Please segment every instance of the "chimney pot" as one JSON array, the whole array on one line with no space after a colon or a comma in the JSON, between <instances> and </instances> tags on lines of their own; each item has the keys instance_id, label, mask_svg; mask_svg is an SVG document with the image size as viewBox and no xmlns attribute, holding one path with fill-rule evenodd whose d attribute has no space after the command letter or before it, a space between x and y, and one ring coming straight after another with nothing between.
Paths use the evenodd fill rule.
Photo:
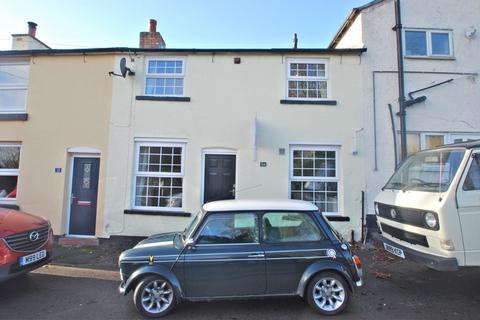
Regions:
<instances>
[{"instance_id":1,"label":"chimney pot","mask_svg":"<svg viewBox=\"0 0 480 320\"><path fill-rule=\"evenodd\" d=\"M28 26L28 33L31 37L35 37L36 36L36 32L37 24L34 22L27 22Z\"/></svg>"},{"instance_id":2,"label":"chimney pot","mask_svg":"<svg viewBox=\"0 0 480 320\"><path fill-rule=\"evenodd\" d=\"M156 32L157 22L155 19L150 19L149 22L149 32L154 33Z\"/></svg>"}]
</instances>

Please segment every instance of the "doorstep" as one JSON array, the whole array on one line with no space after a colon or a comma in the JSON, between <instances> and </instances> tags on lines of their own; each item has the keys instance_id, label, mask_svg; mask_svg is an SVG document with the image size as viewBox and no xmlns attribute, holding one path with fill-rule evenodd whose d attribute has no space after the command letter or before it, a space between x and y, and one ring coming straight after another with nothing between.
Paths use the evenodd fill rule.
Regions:
<instances>
[{"instance_id":1,"label":"doorstep","mask_svg":"<svg viewBox=\"0 0 480 320\"><path fill-rule=\"evenodd\" d=\"M71 247L93 246L98 246L99 244L99 239L95 237L81 237L69 236L65 236L63 237L59 237L58 240L58 245L62 246Z\"/></svg>"}]
</instances>

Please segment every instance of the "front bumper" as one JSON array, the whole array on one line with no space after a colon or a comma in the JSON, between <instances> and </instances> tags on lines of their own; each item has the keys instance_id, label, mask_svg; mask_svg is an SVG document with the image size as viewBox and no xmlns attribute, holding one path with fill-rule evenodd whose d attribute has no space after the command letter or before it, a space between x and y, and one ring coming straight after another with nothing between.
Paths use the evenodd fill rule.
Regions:
<instances>
[{"instance_id":1,"label":"front bumper","mask_svg":"<svg viewBox=\"0 0 480 320\"><path fill-rule=\"evenodd\" d=\"M385 237L380 234L374 234L373 237L374 240L381 243L386 243L390 245L403 250L406 259L414 261L423 264L432 269L440 271L454 271L459 269L458 262L456 258L450 258L433 255L420 252L404 246L385 238Z\"/></svg>"},{"instance_id":2,"label":"front bumper","mask_svg":"<svg viewBox=\"0 0 480 320\"><path fill-rule=\"evenodd\" d=\"M17 276L27 273L47 264L52 261L52 252L47 250L47 257L44 259L27 266L23 267L19 266L18 262L12 263L10 264L0 265L0 282L6 281Z\"/></svg>"}]
</instances>

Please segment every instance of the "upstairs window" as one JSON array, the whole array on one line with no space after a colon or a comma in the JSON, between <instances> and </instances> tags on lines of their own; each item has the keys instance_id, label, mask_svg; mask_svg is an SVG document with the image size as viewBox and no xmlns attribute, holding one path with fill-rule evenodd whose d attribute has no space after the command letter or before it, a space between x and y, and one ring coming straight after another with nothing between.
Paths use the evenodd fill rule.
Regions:
<instances>
[{"instance_id":1,"label":"upstairs window","mask_svg":"<svg viewBox=\"0 0 480 320\"><path fill-rule=\"evenodd\" d=\"M287 81L287 98L294 100L298 99L309 100L319 100L328 98L328 79L327 60L288 60Z\"/></svg>"},{"instance_id":2,"label":"upstairs window","mask_svg":"<svg viewBox=\"0 0 480 320\"><path fill-rule=\"evenodd\" d=\"M16 200L17 194L17 186L19 171L20 149L20 145L16 144L4 144L0 143L0 203L10 203L14 204Z\"/></svg>"},{"instance_id":3,"label":"upstairs window","mask_svg":"<svg viewBox=\"0 0 480 320\"><path fill-rule=\"evenodd\" d=\"M19 112L24 113L26 110L26 102L28 85L29 75L29 63L2 63L0 66L0 113L17 113Z\"/></svg>"},{"instance_id":4,"label":"upstairs window","mask_svg":"<svg viewBox=\"0 0 480 320\"><path fill-rule=\"evenodd\" d=\"M452 48L452 42L451 31L437 30L419 30L407 29L405 32L405 56L410 57L453 57Z\"/></svg>"},{"instance_id":5,"label":"upstairs window","mask_svg":"<svg viewBox=\"0 0 480 320\"><path fill-rule=\"evenodd\" d=\"M158 96L183 96L184 94L185 63L184 59L148 59L146 66L145 95Z\"/></svg>"}]
</instances>

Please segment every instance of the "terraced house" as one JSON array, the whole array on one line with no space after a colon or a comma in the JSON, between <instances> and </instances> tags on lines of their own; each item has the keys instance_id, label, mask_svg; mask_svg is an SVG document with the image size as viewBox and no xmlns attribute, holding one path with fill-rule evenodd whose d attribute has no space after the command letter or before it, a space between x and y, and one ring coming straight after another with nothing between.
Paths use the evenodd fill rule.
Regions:
<instances>
[{"instance_id":1,"label":"terraced house","mask_svg":"<svg viewBox=\"0 0 480 320\"><path fill-rule=\"evenodd\" d=\"M362 58L365 49L169 49L151 20L150 31L141 33L140 48L100 48L67 50L35 49L5 51L0 53L2 66L22 58L29 75L25 87L27 99L21 111L29 116L3 123L0 129L0 142L19 151L19 164L13 169L18 177L17 198L1 198L2 203L18 205L20 209L41 214L51 219L56 233L74 236L147 235L155 233L183 229L203 203L219 199L274 198L303 199L314 203L329 216L344 234L359 239L361 226L364 152L362 144Z\"/></svg>"}]
</instances>

